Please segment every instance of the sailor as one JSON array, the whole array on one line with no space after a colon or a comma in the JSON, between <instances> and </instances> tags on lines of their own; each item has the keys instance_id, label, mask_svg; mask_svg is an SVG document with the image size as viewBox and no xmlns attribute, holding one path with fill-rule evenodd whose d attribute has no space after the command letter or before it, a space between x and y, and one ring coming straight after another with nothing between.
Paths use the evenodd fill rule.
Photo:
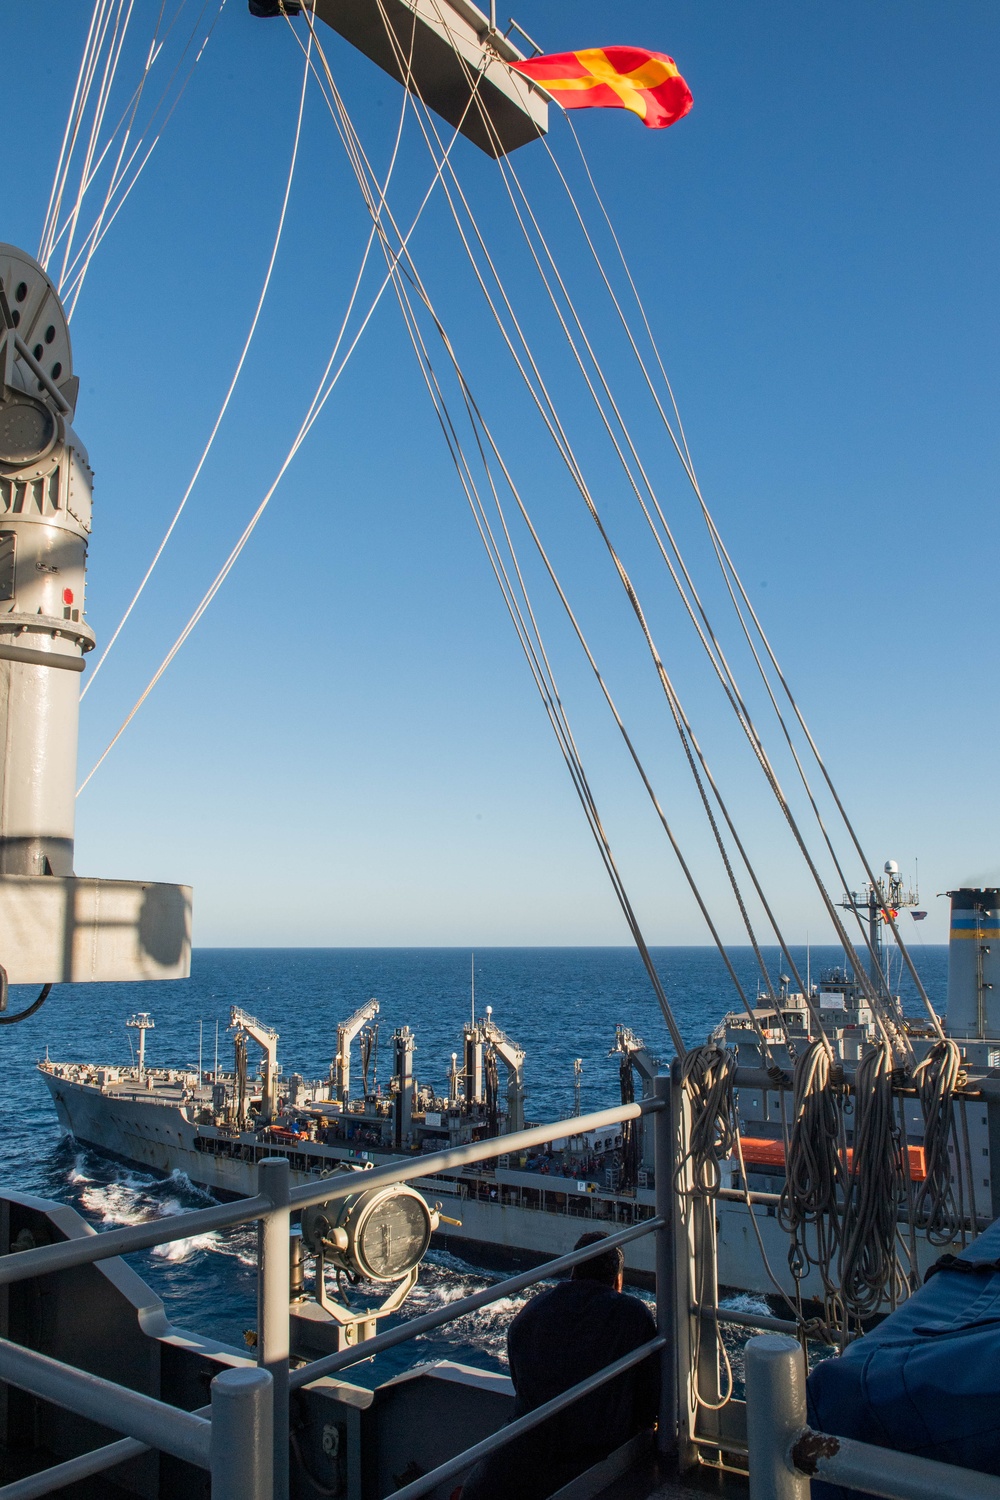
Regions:
<instances>
[{"instance_id":1,"label":"sailor","mask_svg":"<svg viewBox=\"0 0 1000 1500\"><path fill-rule=\"evenodd\" d=\"M508 1359L516 1396L512 1419L522 1416L657 1336L654 1317L642 1301L623 1292L624 1257L620 1246L598 1252L574 1268L571 1278L533 1297L515 1317L508 1331ZM646 1428L654 1426L659 1396L659 1360L654 1355L487 1457L470 1472L461 1493L464 1500L543 1500ZM596 1230L582 1235L575 1248L598 1245L608 1236Z\"/></svg>"}]
</instances>

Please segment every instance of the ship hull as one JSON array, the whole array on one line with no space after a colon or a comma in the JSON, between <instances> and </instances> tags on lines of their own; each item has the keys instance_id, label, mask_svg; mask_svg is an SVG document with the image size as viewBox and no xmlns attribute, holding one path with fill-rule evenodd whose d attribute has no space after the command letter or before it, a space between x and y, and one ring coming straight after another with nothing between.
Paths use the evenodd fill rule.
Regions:
<instances>
[{"instance_id":1,"label":"ship hull","mask_svg":"<svg viewBox=\"0 0 1000 1500\"><path fill-rule=\"evenodd\" d=\"M199 1149L206 1144L182 1106L160 1101L115 1097L95 1085L75 1083L43 1069L41 1074L51 1092L61 1127L83 1145L164 1177L178 1171L219 1197L248 1197L256 1193L256 1158L288 1153L292 1186L315 1183L317 1173L296 1167L297 1151L274 1147L248 1147L246 1157ZM502 1172L465 1183L448 1177L415 1178L413 1184L460 1226L441 1226L434 1243L474 1264L497 1269L522 1269L570 1252L583 1231L600 1228L610 1233L624 1227L616 1200L605 1195L554 1194L564 1201L554 1209L523 1208L506 1201L505 1179L519 1174ZM788 1268L788 1238L774 1212L757 1212L754 1224L744 1203L721 1201L716 1205L718 1281L724 1292L747 1293L773 1299L779 1286L793 1299L797 1290ZM651 1286L654 1280L654 1239L650 1234L625 1246L627 1280L632 1284ZM929 1245L921 1236L916 1245L920 1274L945 1251L957 1252L961 1245ZM811 1266L798 1285L798 1295L809 1301L822 1300L823 1288L818 1272ZM760 1252L762 1244L770 1276Z\"/></svg>"},{"instance_id":2,"label":"ship hull","mask_svg":"<svg viewBox=\"0 0 1000 1500\"><path fill-rule=\"evenodd\" d=\"M50 1091L61 1127L82 1145L164 1177L178 1171L219 1197L251 1197L256 1191L256 1161L198 1149L198 1132L181 1105L114 1097L91 1084L78 1084L43 1070L41 1075ZM435 1237L435 1244L477 1264L504 1269L536 1265L572 1250L582 1231L599 1226L611 1231L621 1226L605 1221L606 1200L598 1198L583 1205L566 1193L565 1213L519 1208L489 1197L476 1198L450 1178L415 1179L415 1184L450 1217L461 1220L460 1226L446 1226ZM626 1270L632 1284L652 1284L654 1269L653 1237L648 1235L626 1246ZM293 1161L289 1174L292 1186L315 1183L316 1173L297 1169ZM283 1154L275 1148L269 1148L270 1154Z\"/></svg>"}]
</instances>

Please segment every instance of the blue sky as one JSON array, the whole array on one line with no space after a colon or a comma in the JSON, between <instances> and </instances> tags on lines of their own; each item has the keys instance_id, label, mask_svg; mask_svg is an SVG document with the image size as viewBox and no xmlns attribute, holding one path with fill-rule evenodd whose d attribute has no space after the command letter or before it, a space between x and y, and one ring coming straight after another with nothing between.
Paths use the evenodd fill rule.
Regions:
<instances>
[{"instance_id":1,"label":"blue sky","mask_svg":"<svg viewBox=\"0 0 1000 1500\"><path fill-rule=\"evenodd\" d=\"M944 889L1000 879L995 746L999 729L992 646L997 614L997 13L994 4L844 3L555 4L523 0L516 19L549 51L627 41L672 53L695 93L694 112L668 132L649 132L623 111L576 114L576 128L628 255L673 382L704 492L873 861L919 862L925 942L945 938ZM78 803L77 870L193 883L198 944L624 943L628 938L459 491L394 302L386 295L350 366L218 599ZM303 60L283 22L257 22L231 0L142 179L96 255L73 322L80 430L98 477L87 618L107 640L172 515L208 434L245 335L267 261L290 152ZM342 148L313 87L281 252L255 345L214 451L155 579L81 709L81 774L89 770L171 644L279 467L325 362L363 251L368 224ZM411 247L582 618L726 936L740 931L645 651L593 531L499 344L438 191ZM461 140L452 159L501 264L694 723L790 938L828 941L820 905L683 622L573 373L490 160ZM705 931L557 611L529 564L557 672L616 853L650 941L705 942ZM0 236L35 250L90 8L67 0L9 0L0 14L0 45L38 106L23 123L0 215ZM632 419L643 455L713 611L724 605L689 492L642 393L541 147L512 158ZM398 86L328 33L329 60L378 171L388 162L402 101ZM388 201L407 223L433 171L410 114ZM549 141L597 225L565 123L554 117ZM136 40L132 76L156 7L137 0Z\"/></svg>"}]
</instances>

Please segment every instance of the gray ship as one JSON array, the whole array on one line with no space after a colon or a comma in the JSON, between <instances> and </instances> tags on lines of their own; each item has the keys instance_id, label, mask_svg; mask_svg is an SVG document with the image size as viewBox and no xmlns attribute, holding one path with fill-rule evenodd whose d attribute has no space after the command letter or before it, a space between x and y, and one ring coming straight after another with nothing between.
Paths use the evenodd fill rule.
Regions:
<instances>
[{"instance_id":1,"label":"gray ship","mask_svg":"<svg viewBox=\"0 0 1000 1500\"><path fill-rule=\"evenodd\" d=\"M177 1171L221 1196L248 1196L260 1161L272 1155L288 1156L294 1182L301 1184L346 1166L368 1167L524 1130L525 1052L486 1015L464 1027L461 1056L452 1054L447 1097L439 1097L413 1075L414 1033L405 1025L392 1035L392 1075L384 1094L374 1088L379 1006L374 999L337 1027L337 1051L326 1079L280 1078L277 1032L235 1006L230 1012L235 1067L219 1074L146 1067L144 1043L152 1018L136 1015L127 1023L139 1033L138 1062L132 1067L50 1061L38 1065L64 1129L83 1144L161 1175ZM651 1140L641 1123L558 1139L537 1153L500 1153L493 1162L415 1183L442 1215L437 1242L480 1265L532 1265L568 1251L584 1228L620 1229L649 1220L654 1214L655 1184ZM959 1043L962 1069L983 1102L962 1106L966 1156L977 1168L956 1176L956 1192L977 1227L1000 1215L998 1117L989 1102L1000 1078L1000 1021L993 986L1000 988L1000 890L953 891L946 1033ZM779 1089L739 1089L740 1138L722 1165L718 1250L719 1283L732 1290L772 1296L776 1277L787 1294L797 1289L788 1272L786 1234L777 1213L785 1183L788 1124ZM715 1036L743 1068L768 1083L766 1068L778 1065L790 1079L796 1052L817 1036L816 1016L839 1066L854 1069L878 1032L870 1005L856 976L836 968L811 985L810 1003L781 976L777 1007L761 1003L750 1020L742 1011L726 1014ZM873 982L901 1017L918 1063L936 1039L929 1025L904 1020L898 996L888 995L881 911L917 900L903 892L896 868L889 861L873 905ZM611 1050L621 1058L621 1101L651 1096L661 1066L640 1038L620 1024ZM926 1180L923 1112L916 1090L900 1107L908 1176L915 1193ZM645 1237L625 1247L630 1279L649 1284L654 1270L652 1245ZM917 1262L922 1274L944 1249L960 1249L960 1235L952 1239L917 1237ZM750 1223L744 1181L772 1210ZM799 1279L798 1292L814 1299L823 1293L817 1272ZM352 1096L352 1049L360 1053L361 1088ZM260 1049L259 1068L250 1068L249 1045Z\"/></svg>"},{"instance_id":2,"label":"gray ship","mask_svg":"<svg viewBox=\"0 0 1000 1500\"><path fill-rule=\"evenodd\" d=\"M251 1191L259 1161L273 1155L288 1156L293 1182L302 1183L343 1167L367 1167L524 1130L524 1051L495 1024L491 1012L464 1027L462 1057L452 1056L447 1097L438 1097L413 1076L414 1033L406 1026L392 1034L393 1075L384 1094L374 1088L379 1004L374 999L337 1027L337 1053L324 1080L280 1079L276 1031L234 1006L231 1011L235 1067L219 1074L146 1067L144 1038L153 1018L137 1014L127 1023L139 1032L138 1060L132 1068L46 1061L38 1065L64 1129L83 1144L161 1175L179 1171L216 1194L242 1197ZM654 1216L652 1145L628 1125L563 1137L537 1153L501 1153L493 1163L416 1184L444 1212L438 1242L482 1265L535 1264L568 1251L585 1228L626 1228ZM621 1056L624 1101L649 1093L659 1066L639 1038L620 1025L612 1049ZM627 1247L627 1268L636 1281L652 1279L652 1247L644 1238ZM352 1048L360 1053L361 1089L352 1097ZM251 1069L247 1057L250 1042L261 1051L260 1069ZM500 1087L499 1068L506 1070L506 1089Z\"/></svg>"}]
</instances>

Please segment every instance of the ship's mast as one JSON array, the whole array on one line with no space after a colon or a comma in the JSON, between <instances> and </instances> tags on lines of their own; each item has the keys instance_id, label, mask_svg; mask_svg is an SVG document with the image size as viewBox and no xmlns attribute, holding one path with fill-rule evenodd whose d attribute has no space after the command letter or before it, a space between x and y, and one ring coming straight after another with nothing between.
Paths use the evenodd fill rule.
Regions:
<instances>
[{"instance_id":1,"label":"ship's mast","mask_svg":"<svg viewBox=\"0 0 1000 1500\"><path fill-rule=\"evenodd\" d=\"M890 912L894 920L900 909L919 906L919 895L915 881L913 889L905 887L897 862L890 859L885 862L883 875L873 884L866 882L861 891L845 892L839 904L842 909L858 912L868 924L869 954L869 975L877 993L886 998L891 998L885 959L883 936L883 926Z\"/></svg>"},{"instance_id":2,"label":"ship's mast","mask_svg":"<svg viewBox=\"0 0 1000 1500\"><path fill-rule=\"evenodd\" d=\"M335 1060L331 1070L335 1098L346 1105L350 1097L351 1044L366 1023L373 1020L379 1014L379 1002L373 998L337 1026L337 1051Z\"/></svg>"},{"instance_id":3,"label":"ship's mast","mask_svg":"<svg viewBox=\"0 0 1000 1500\"><path fill-rule=\"evenodd\" d=\"M134 1013L126 1022L127 1028L139 1030L138 1063L138 1077L141 1082L145 1075L145 1039L146 1031L154 1028L155 1024L152 1016L148 1013Z\"/></svg>"}]
</instances>

